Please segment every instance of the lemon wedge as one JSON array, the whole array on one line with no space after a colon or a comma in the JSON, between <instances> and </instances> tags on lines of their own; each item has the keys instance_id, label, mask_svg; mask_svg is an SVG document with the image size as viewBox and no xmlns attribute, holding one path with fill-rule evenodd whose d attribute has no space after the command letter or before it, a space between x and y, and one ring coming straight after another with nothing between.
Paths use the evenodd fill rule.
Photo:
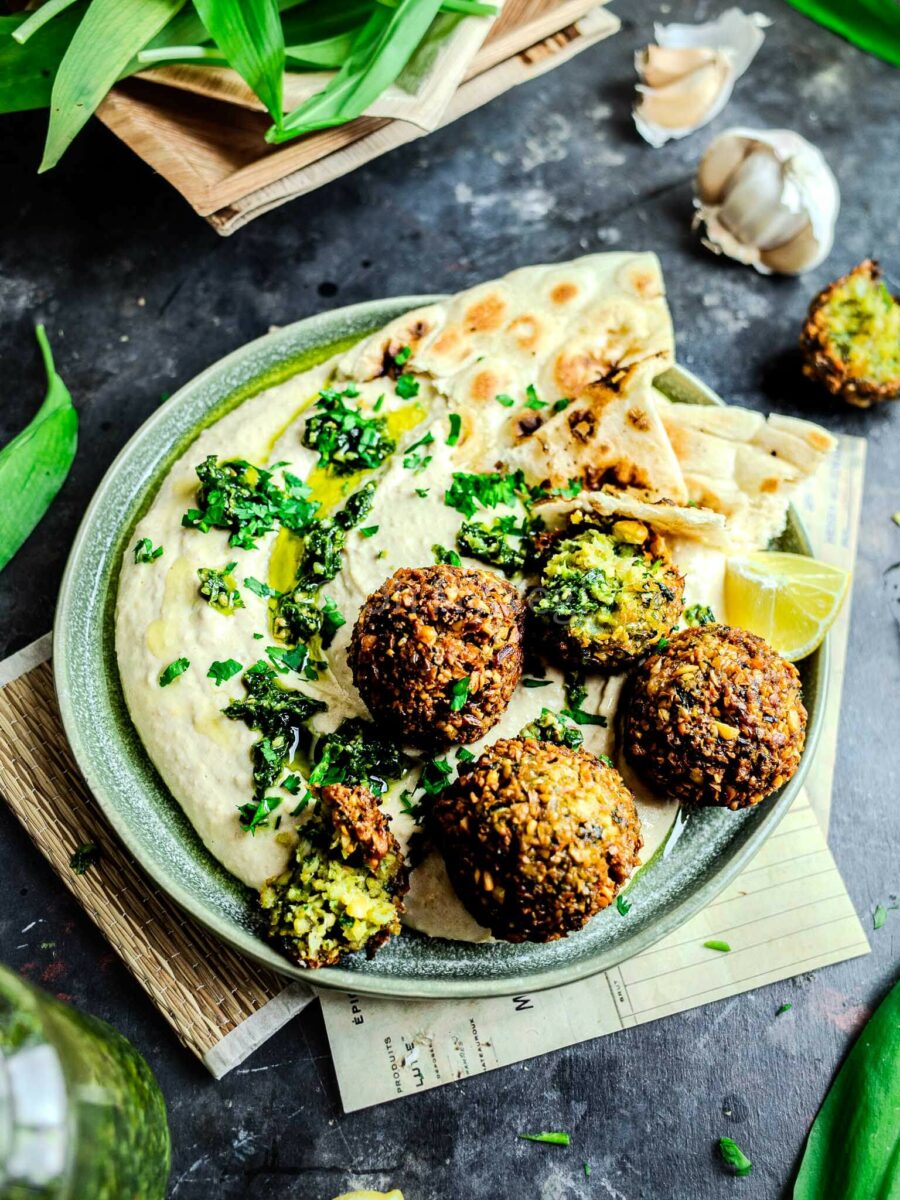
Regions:
<instances>
[{"instance_id":1,"label":"lemon wedge","mask_svg":"<svg viewBox=\"0 0 900 1200\"><path fill-rule=\"evenodd\" d=\"M845 569L798 554L762 551L728 559L725 581L725 597L728 623L748 630L762 637L788 661L797 661L807 656L820 645L838 615L846 596L851 576Z\"/></svg>"}]
</instances>

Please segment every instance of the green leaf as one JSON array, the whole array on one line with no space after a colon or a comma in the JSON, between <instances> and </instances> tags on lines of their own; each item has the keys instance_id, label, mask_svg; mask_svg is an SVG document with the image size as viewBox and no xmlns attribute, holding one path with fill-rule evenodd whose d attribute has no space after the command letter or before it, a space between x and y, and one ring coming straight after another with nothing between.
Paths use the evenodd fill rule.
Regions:
<instances>
[{"instance_id":1,"label":"green leaf","mask_svg":"<svg viewBox=\"0 0 900 1200\"><path fill-rule=\"evenodd\" d=\"M184 657L180 657L168 665L159 676L159 686L164 687L168 686L181 675L189 669L190 663L188 659Z\"/></svg>"},{"instance_id":2,"label":"green leaf","mask_svg":"<svg viewBox=\"0 0 900 1200\"><path fill-rule=\"evenodd\" d=\"M534 1134L521 1133L517 1135L520 1139L544 1143L568 1146L570 1143L570 1135L565 1132L541 1132Z\"/></svg>"},{"instance_id":3,"label":"green leaf","mask_svg":"<svg viewBox=\"0 0 900 1200\"><path fill-rule=\"evenodd\" d=\"M460 435L462 419L460 415L452 412L449 416L450 431L446 440L446 444L452 446L457 444Z\"/></svg>"},{"instance_id":4,"label":"green leaf","mask_svg":"<svg viewBox=\"0 0 900 1200\"><path fill-rule=\"evenodd\" d=\"M283 82L285 63L285 44L277 0L194 0L194 5L209 33L232 67L245 81L266 107L278 128L283 118Z\"/></svg>"},{"instance_id":5,"label":"green leaf","mask_svg":"<svg viewBox=\"0 0 900 1200\"><path fill-rule=\"evenodd\" d=\"M71 6L77 0L44 0L43 4L25 20L13 34L15 41L23 45L49 21Z\"/></svg>"},{"instance_id":6,"label":"green leaf","mask_svg":"<svg viewBox=\"0 0 900 1200\"><path fill-rule=\"evenodd\" d=\"M782 1015L792 1010L793 1006L792 1002L786 1002L779 1006L779 1007L776 1011L776 1016Z\"/></svg>"},{"instance_id":7,"label":"green leaf","mask_svg":"<svg viewBox=\"0 0 900 1200\"><path fill-rule=\"evenodd\" d=\"M441 0L402 0L393 11L379 4L355 37L351 51L340 70L322 91L311 97L286 116L280 129L277 125L266 133L267 141L276 143L316 130L344 123L361 115L400 74L424 36L441 6Z\"/></svg>"},{"instance_id":8,"label":"green leaf","mask_svg":"<svg viewBox=\"0 0 900 1200\"><path fill-rule=\"evenodd\" d=\"M631 902L626 899L622 894L616 897L616 907L620 915L624 916L628 914L632 906Z\"/></svg>"},{"instance_id":9,"label":"green leaf","mask_svg":"<svg viewBox=\"0 0 900 1200\"><path fill-rule=\"evenodd\" d=\"M588 713L579 708L567 708L561 710L561 714L569 719L578 725L593 725L602 727L606 727L608 723L607 718L601 714L594 714Z\"/></svg>"},{"instance_id":10,"label":"green leaf","mask_svg":"<svg viewBox=\"0 0 900 1200\"><path fill-rule=\"evenodd\" d=\"M733 1168L736 1175L743 1178L752 1172L752 1163L733 1139L726 1137L720 1137L718 1141L719 1152L724 1162Z\"/></svg>"},{"instance_id":11,"label":"green leaf","mask_svg":"<svg viewBox=\"0 0 900 1200\"><path fill-rule=\"evenodd\" d=\"M900 6L890 0L788 0L795 8L868 51L895 65L900 65Z\"/></svg>"},{"instance_id":12,"label":"green leaf","mask_svg":"<svg viewBox=\"0 0 900 1200\"><path fill-rule=\"evenodd\" d=\"M451 700L450 707L451 711L456 712L461 711L467 702L471 677L467 676L456 680L451 684L450 689Z\"/></svg>"},{"instance_id":13,"label":"green leaf","mask_svg":"<svg viewBox=\"0 0 900 1200\"><path fill-rule=\"evenodd\" d=\"M76 453L78 418L69 393L55 369L52 354L43 325L37 325L36 335L43 359L47 382L45 398L31 423L0 451L0 571L10 561L43 517L67 477Z\"/></svg>"},{"instance_id":14,"label":"green leaf","mask_svg":"<svg viewBox=\"0 0 900 1200\"><path fill-rule=\"evenodd\" d=\"M186 0L92 0L67 49L57 72L52 89L50 124L40 171L45 171L54 166L133 58L180 10Z\"/></svg>"},{"instance_id":15,"label":"green leaf","mask_svg":"<svg viewBox=\"0 0 900 1200\"><path fill-rule=\"evenodd\" d=\"M887 909L882 905L878 905L873 913L873 930L879 930L885 925L887 918Z\"/></svg>"},{"instance_id":16,"label":"green leaf","mask_svg":"<svg viewBox=\"0 0 900 1200\"><path fill-rule=\"evenodd\" d=\"M213 661L207 673L207 678L212 678L218 688L222 683L227 681L243 670L242 664L233 659L229 659L222 661Z\"/></svg>"}]
</instances>

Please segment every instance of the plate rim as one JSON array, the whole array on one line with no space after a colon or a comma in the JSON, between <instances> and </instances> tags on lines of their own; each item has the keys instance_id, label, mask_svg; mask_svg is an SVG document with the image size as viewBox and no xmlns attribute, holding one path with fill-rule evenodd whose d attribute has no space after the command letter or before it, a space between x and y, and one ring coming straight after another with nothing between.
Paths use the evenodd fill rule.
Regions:
<instances>
[{"instance_id":1,"label":"plate rim","mask_svg":"<svg viewBox=\"0 0 900 1200\"><path fill-rule=\"evenodd\" d=\"M189 916L240 954L290 980L305 982L310 987L398 999L473 999L547 990L593 977L643 952L686 922L719 895L760 849L795 801L818 746L829 686L830 637L817 649L820 692L813 717L808 726L802 759L797 772L735 853L716 874L680 900L672 902L656 922L635 934L619 948L611 948L561 965L488 980L372 976L339 967L312 969L294 965L249 930L236 928L226 917L195 910L192 894L173 876L158 868L131 838L130 823L92 770L92 754L80 736L80 724L62 665L69 655L56 652L56 646L67 646L66 619L71 606L80 550L121 464L172 408L184 403L191 394L256 350L271 349L283 341L291 344L299 329L307 331L372 314L376 321L386 321L382 310L391 305L398 313L446 299L443 293L379 298L312 314L242 344L192 377L142 422L111 461L92 496L73 539L59 589L53 620L53 679L62 722L69 747L90 792L122 845L154 883ZM719 406L725 402L690 370L676 363L660 374L672 374ZM793 504L788 512L810 556L813 550L808 532Z\"/></svg>"}]
</instances>

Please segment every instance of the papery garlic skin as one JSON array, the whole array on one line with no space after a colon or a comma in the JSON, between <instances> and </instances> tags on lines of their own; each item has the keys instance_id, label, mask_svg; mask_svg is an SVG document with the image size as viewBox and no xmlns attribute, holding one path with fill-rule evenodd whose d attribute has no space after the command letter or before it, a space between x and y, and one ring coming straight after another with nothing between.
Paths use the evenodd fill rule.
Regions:
<instances>
[{"instance_id":1,"label":"papery garlic skin","mask_svg":"<svg viewBox=\"0 0 900 1200\"><path fill-rule=\"evenodd\" d=\"M792 130L756 130L739 127L725 131L710 144L702 159L697 173L694 224L705 226L704 244L715 253L726 255L763 273L799 274L820 264L831 250L840 200L838 184L820 150Z\"/></svg>"},{"instance_id":2,"label":"papery garlic skin","mask_svg":"<svg viewBox=\"0 0 900 1200\"><path fill-rule=\"evenodd\" d=\"M675 24L664 26L657 23L654 28L656 43L635 54L635 66L641 82L636 86L640 97L633 110L635 125L642 137L657 149L669 140L682 138L706 124L722 110L730 97L736 80L744 73L763 42L763 28L770 22L761 14L746 14L736 7L722 13L716 20L699 25Z\"/></svg>"}]
</instances>

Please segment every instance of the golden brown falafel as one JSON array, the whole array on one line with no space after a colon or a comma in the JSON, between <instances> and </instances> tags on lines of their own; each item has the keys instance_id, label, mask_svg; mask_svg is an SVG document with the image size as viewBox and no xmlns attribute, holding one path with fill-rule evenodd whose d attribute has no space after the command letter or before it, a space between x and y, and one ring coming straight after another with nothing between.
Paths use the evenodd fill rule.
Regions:
<instances>
[{"instance_id":1,"label":"golden brown falafel","mask_svg":"<svg viewBox=\"0 0 900 1200\"><path fill-rule=\"evenodd\" d=\"M612 518L600 524L571 524L566 530L544 539L541 548L544 554L540 582L528 599L542 647L569 665L604 671L619 670L670 632L681 614L684 580L670 559L663 537L640 520Z\"/></svg>"},{"instance_id":2,"label":"golden brown falafel","mask_svg":"<svg viewBox=\"0 0 900 1200\"><path fill-rule=\"evenodd\" d=\"M522 673L524 602L516 587L488 571L442 565L400 569L367 599L354 628L348 654L354 681L372 716L397 737L424 746L475 741L496 723L506 708Z\"/></svg>"},{"instance_id":3,"label":"golden brown falafel","mask_svg":"<svg viewBox=\"0 0 900 1200\"><path fill-rule=\"evenodd\" d=\"M642 840L634 798L617 771L588 752L536 740L519 738L498 741L486 750L433 805L434 826L451 881L469 911L497 937L514 942L555 940L583 927L596 912L610 904L637 863Z\"/></svg>"},{"instance_id":4,"label":"golden brown falafel","mask_svg":"<svg viewBox=\"0 0 900 1200\"><path fill-rule=\"evenodd\" d=\"M738 809L755 805L789 780L797 770L804 744L807 714L802 702L799 674L794 666L780 657L763 639L747 631L718 624L709 624L673 633L665 649L646 658L629 681L624 702L623 741L625 754L644 778L663 796L688 803Z\"/></svg>"}]
</instances>

